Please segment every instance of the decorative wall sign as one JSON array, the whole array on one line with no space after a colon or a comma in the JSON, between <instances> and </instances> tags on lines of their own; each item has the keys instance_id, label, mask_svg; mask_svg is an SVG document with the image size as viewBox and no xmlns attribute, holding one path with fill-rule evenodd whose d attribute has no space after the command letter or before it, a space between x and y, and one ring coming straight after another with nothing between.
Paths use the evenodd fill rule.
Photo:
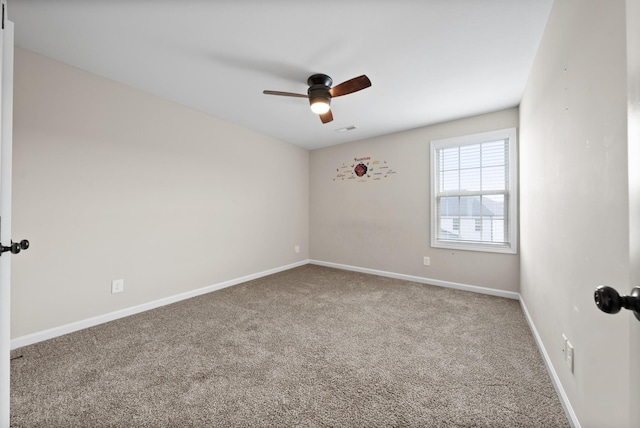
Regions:
<instances>
[{"instance_id":1,"label":"decorative wall sign","mask_svg":"<svg viewBox=\"0 0 640 428\"><path fill-rule=\"evenodd\" d=\"M396 174L396 170L391 168L386 160L378 160L368 157L356 157L350 162L344 162L336 170L336 175L332 181L349 181L362 182L383 180Z\"/></svg>"}]
</instances>

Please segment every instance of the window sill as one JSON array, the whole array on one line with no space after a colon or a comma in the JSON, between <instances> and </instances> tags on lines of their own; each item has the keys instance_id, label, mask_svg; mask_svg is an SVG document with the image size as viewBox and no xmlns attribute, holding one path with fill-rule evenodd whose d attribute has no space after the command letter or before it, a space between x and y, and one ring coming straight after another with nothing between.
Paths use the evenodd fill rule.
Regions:
<instances>
[{"instance_id":1,"label":"window sill","mask_svg":"<svg viewBox=\"0 0 640 428\"><path fill-rule=\"evenodd\" d=\"M496 253L511 254L517 254L517 248L515 244L509 245L469 242L438 240L431 243L431 247L435 248L470 251Z\"/></svg>"}]
</instances>

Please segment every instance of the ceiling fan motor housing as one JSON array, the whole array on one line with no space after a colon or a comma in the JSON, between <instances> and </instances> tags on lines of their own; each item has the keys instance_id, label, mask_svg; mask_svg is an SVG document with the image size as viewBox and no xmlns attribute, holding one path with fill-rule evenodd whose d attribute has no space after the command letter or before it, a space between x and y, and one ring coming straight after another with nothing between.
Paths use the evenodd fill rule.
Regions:
<instances>
[{"instance_id":1,"label":"ceiling fan motor housing","mask_svg":"<svg viewBox=\"0 0 640 428\"><path fill-rule=\"evenodd\" d=\"M332 79L328 76L323 74L316 74L309 77L307 82L309 86L308 92L310 105L312 105L320 99L324 100L323 103L330 104L331 98L330 91L332 83Z\"/></svg>"}]
</instances>

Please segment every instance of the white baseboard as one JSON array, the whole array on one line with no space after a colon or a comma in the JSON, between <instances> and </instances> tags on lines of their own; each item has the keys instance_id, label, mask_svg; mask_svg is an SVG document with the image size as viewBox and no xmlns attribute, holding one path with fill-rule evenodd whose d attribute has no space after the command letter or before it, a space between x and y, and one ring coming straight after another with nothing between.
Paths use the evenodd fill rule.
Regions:
<instances>
[{"instance_id":1,"label":"white baseboard","mask_svg":"<svg viewBox=\"0 0 640 428\"><path fill-rule=\"evenodd\" d=\"M528 311L525 302L520 295L520 303L526 319L534 337L537 345L542 355L546 367L556 391L565 411L565 413L570 423L573 428L581 428L579 421L572 407L568 397L554 368L542 340Z\"/></svg>"},{"instance_id":2,"label":"white baseboard","mask_svg":"<svg viewBox=\"0 0 640 428\"><path fill-rule=\"evenodd\" d=\"M431 285L467 291L519 300L520 296L519 293L459 283L402 274L352 266L314 260L309 260L309 263L322 266L358 272L399 279Z\"/></svg>"},{"instance_id":3,"label":"white baseboard","mask_svg":"<svg viewBox=\"0 0 640 428\"><path fill-rule=\"evenodd\" d=\"M303 261L275 268L223 282L187 292L131 307L53 328L19 337L11 340L11 349L14 349L57 337L107 322L153 309L218 290L283 271L308 264L309 260Z\"/></svg>"}]
</instances>

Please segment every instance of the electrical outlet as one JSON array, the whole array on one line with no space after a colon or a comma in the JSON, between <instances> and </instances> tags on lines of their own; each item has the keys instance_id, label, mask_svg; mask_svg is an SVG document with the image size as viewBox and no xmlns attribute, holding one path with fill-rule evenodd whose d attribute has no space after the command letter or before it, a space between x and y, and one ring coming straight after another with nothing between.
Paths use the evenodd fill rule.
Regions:
<instances>
[{"instance_id":1,"label":"electrical outlet","mask_svg":"<svg viewBox=\"0 0 640 428\"><path fill-rule=\"evenodd\" d=\"M294 246L294 250L296 253L300 253L300 246L296 246L298 245Z\"/></svg>"},{"instance_id":2,"label":"electrical outlet","mask_svg":"<svg viewBox=\"0 0 640 428\"><path fill-rule=\"evenodd\" d=\"M430 257L426 257L426 256L423 258L423 262L425 266L430 266Z\"/></svg>"},{"instance_id":3,"label":"electrical outlet","mask_svg":"<svg viewBox=\"0 0 640 428\"><path fill-rule=\"evenodd\" d=\"M116 279L118 280L113 280L111 284L111 294L123 292L124 290L124 280L122 279Z\"/></svg>"},{"instance_id":4,"label":"electrical outlet","mask_svg":"<svg viewBox=\"0 0 640 428\"><path fill-rule=\"evenodd\" d=\"M566 344L566 353L565 351L566 357L566 361L571 373L575 372L574 371L574 349L572 345L571 345L569 341L567 341Z\"/></svg>"},{"instance_id":5,"label":"electrical outlet","mask_svg":"<svg viewBox=\"0 0 640 428\"><path fill-rule=\"evenodd\" d=\"M567 342L568 340L565 334L562 334L562 340L563 338L562 346L561 350L562 350L564 360L566 361L567 357L566 352Z\"/></svg>"}]
</instances>

